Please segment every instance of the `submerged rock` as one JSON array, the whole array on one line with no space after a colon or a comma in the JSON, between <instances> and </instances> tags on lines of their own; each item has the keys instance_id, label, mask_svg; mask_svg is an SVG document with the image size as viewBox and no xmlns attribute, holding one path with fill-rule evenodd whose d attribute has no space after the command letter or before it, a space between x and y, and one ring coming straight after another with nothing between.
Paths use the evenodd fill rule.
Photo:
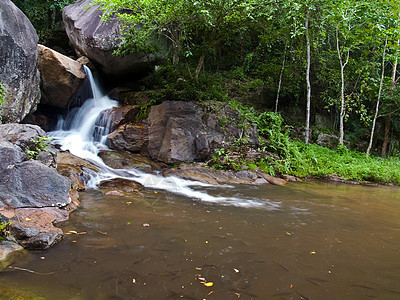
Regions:
<instances>
[{"instance_id":1,"label":"submerged rock","mask_svg":"<svg viewBox=\"0 0 400 300\"><path fill-rule=\"evenodd\" d=\"M4 85L5 91L5 99L0 114L4 122L19 122L29 113L35 110L40 100L40 75L37 68L38 62L38 52L37 48L38 38L37 33L27 17L23 13L11 0L2 0L0 4L0 82Z\"/></svg>"},{"instance_id":2,"label":"submerged rock","mask_svg":"<svg viewBox=\"0 0 400 300\"><path fill-rule=\"evenodd\" d=\"M141 184L131 180L123 179L119 178L115 178L110 180L104 181L99 185L99 187L106 196L120 196L122 197L127 195L128 194L132 193L137 192L144 188Z\"/></svg>"},{"instance_id":3,"label":"submerged rock","mask_svg":"<svg viewBox=\"0 0 400 300\"><path fill-rule=\"evenodd\" d=\"M0 271L12 264L14 261L16 254L21 253L21 252L24 248L20 245L14 240L10 239L6 239L4 240L0 240ZM1 297L1 292L0 295Z\"/></svg>"}]
</instances>

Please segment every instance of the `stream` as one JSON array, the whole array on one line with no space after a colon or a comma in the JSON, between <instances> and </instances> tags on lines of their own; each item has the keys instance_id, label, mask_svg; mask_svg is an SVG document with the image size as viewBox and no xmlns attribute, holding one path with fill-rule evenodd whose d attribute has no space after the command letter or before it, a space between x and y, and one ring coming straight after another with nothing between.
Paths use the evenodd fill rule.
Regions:
<instances>
[{"instance_id":1,"label":"stream","mask_svg":"<svg viewBox=\"0 0 400 300\"><path fill-rule=\"evenodd\" d=\"M123 198L104 197L99 191L91 190L80 194L82 205L61 227L66 234L64 240L47 251L33 251L18 258L17 269L8 269L0 273L0 287L23 289L46 299L371 299L400 299L400 263L400 189L396 187L371 187L315 182L303 182L281 187L266 185L256 187L239 185L232 188L208 187L206 192L228 197L246 195L276 206L241 207L211 203L161 190L148 190Z\"/></svg>"},{"instance_id":2,"label":"stream","mask_svg":"<svg viewBox=\"0 0 400 300\"><path fill-rule=\"evenodd\" d=\"M115 170L105 165L96 154L106 147L104 143L109 129L106 120L99 120L100 112L118 105L115 101L103 95L93 82L92 98L60 120L57 129L49 134L60 147L95 164L101 170L92 176L86 192L80 193L81 208L71 214L67 222L59 224L65 235L62 241L46 251L30 251L19 255L13 265L0 272L0 299L67 299L75 300L140 299L400 299L400 188L388 186L373 187L317 182L303 182L291 183L284 187L265 184L260 186L236 185L214 186L172 177L144 173L134 169ZM145 190L133 192L124 197L105 196L95 187L99 182L117 177L137 181L145 186Z\"/></svg>"}]
</instances>

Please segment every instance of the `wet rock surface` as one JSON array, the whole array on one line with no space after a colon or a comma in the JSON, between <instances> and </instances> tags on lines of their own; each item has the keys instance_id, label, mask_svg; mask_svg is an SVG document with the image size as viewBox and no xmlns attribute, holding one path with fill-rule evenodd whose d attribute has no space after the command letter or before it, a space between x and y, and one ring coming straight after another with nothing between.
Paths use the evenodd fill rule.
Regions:
<instances>
[{"instance_id":1,"label":"wet rock surface","mask_svg":"<svg viewBox=\"0 0 400 300\"><path fill-rule=\"evenodd\" d=\"M88 174L98 172L98 168L89 162L72 154L68 152L57 152L57 169L58 173L65 177L69 179L71 186L74 189L81 191L85 190L85 185L89 179Z\"/></svg>"},{"instance_id":2,"label":"wet rock surface","mask_svg":"<svg viewBox=\"0 0 400 300\"><path fill-rule=\"evenodd\" d=\"M157 171L161 170L167 166L161 163L157 163L144 156L140 154L132 153L121 151L100 151L99 156L103 160L105 164L112 168L117 169L125 169L134 168L143 171L153 173L152 170L156 170Z\"/></svg>"},{"instance_id":3,"label":"wet rock surface","mask_svg":"<svg viewBox=\"0 0 400 300\"><path fill-rule=\"evenodd\" d=\"M165 170L162 174L165 176L174 176L189 180L194 180L209 184L248 184L257 185L270 183L276 185L282 185L287 184L285 180L258 171L246 170L237 171L219 170L207 167L203 164L182 164L177 168L172 168Z\"/></svg>"}]
</instances>

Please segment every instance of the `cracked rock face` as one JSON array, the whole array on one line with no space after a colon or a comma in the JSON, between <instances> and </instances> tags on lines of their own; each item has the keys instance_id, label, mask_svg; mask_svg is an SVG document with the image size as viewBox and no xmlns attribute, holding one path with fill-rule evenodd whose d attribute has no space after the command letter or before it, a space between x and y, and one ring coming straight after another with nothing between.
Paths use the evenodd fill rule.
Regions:
<instances>
[{"instance_id":1,"label":"cracked rock face","mask_svg":"<svg viewBox=\"0 0 400 300\"><path fill-rule=\"evenodd\" d=\"M38 52L37 47L38 37L34 28L27 17L15 6L11 0L2 0L0 3L0 82L4 85L6 97L0 114L3 118L3 122L19 122L29 113L35 110L40 100L40 75L37 67L38 63Z\"/></svg>"}]
</instances>

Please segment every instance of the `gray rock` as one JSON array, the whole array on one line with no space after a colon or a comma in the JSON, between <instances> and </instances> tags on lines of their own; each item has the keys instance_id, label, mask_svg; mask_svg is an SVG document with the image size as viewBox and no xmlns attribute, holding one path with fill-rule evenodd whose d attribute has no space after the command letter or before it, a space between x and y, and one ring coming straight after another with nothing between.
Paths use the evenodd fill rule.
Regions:
<instances>
[{"instance_id":1,"label":"gray rock","mask_svg":"<svg viewBox=\"0 0 400 300\"><path fill-rule=\"evenodd\" d=\"M40 75L37 68L38 60L38 52L37 47L38 37L34 28L26 16L15 6L11 0L2 0L0 3L0 82L4 85L6 94L1 113L4 122L19 122L30 112L35 110L40 98Z\"/></svg>"},{"instance_id":2,"label":"gray rock","mask_svg":"<svg viewBox=\"0 0 400 300\"><path fill-rule=\"evenodd\" d=\"M64 177L58 174L55 169L48 167L37 161L31 160L17 164L12 167L5 170L0 174L0 207L5 208L9 208L34 207L38 208L43 207L63 207L69 204L71 200L69 196L70 188L70 182Z\"/></svg>"},{"instance_id":3,"label":"gray rock","mask_svg":"<svg viewBox=\"0 0 400 300\"><path fill-rule=\"evenodd\" d=\"M42 95L41 104L46 104L55 107L65 109L69 107L70 101L77 92L79 88L83 85L86 75L83 71L83 65L80 63L64 55L42 45L38 45L39 53L39 62L38 66L40 71Z\"/></svg>"},{"instance_id":4,"label":"gray rock","mask_svg":"<svg viewBox=\"0 0 400 300\"><path fill-rule=\"evenodd\" d=\"M191 161L199 159L196 153L196 135L202 131L203 125L200 115L201 108L193 103L174 101L166 101L161 104L156 106L152 106L148 119L150 125L148 151L151 158L168 163Z\"/></svg>"},{"instance_id":5,"label":"gray rock","mask_svg":"<svg viewBox=\"0 0 400 300\"><path fill-rule=\"evenodd\" d=\"M15 165L20 163L25 159L25 155L21 150L21 149L14 144L8 141L1 139L0 140L0 157L1 161L0 168L0 174L7 171L7 170L15 167Z\"/></svg>"},{"instance_id":6,"label":"gray rock","mask_svg":"<svg viewBox=\"0 0 400 300\"><path fill-rule=\"evenodd\" d=\"M106 22L101 21L101 12L97 6L90 6L91 0L80 0L64 8L63 15L63 19L66 29L67 34L79 57L83 55L87 57L95 63L103 74L114 79L121 78L133 73L140 74L154 64L158 60L157 55L153 54L150 55L142 53L131 54L124 56L117 56L113 55L113 51L119 47L122 42L121 26L120 22L113 20Z\"/></svg>"},{"instance_id":7,"label":"gray rock","mask_svg":"<svg viewBox=\"0 0 400 300\"><path fill-rule=\"evenodd\" d=\"M331 148L331 149L336 148L337 144L338 146L339 141L338 137L335 135L323 133L319 133L317 138L317 142L316 143L321 146Z\"/></svg>"},{"instance_id":8,"label":"gray rock","mask_svg":"<svg viewBox=\"0 0 400 300\"><path fill-rule=\"evenodd\" d=\"M42 130L39 126L35 125L27 124L22 124L10 123L0 125L0 139L3 139L12 143L19 147L21 151L25 153L25 157L27 149L37 151L37 145L31 139L38 141L39 138L47 137L46 132ZM37 159L47 166L56 166L55 150L54 146L51 145L49 140L48 142L48 146L44 147L38 154Z\"/></svg>"},{"instance_id":9,"label":"gray rock","mask_svg":"<svg viewBox=\"0 0 400 300\"><path fill-rule=\"evenodd\" d=\"M214 112L206 112L206 109L190 102L170 101L166 101L161 104L156 106L152 106L148 119L149 125L149 135L148 152L151 158L167 163L184 162L208 159L215 149L223 147L228 143L235 141L237 138L246 137L251 144L258 144L258 136L256 126L249 124L248 128L244 130L238 125L239 121L239 115L228 106L222 106L218 115ZM222 127L221 120L228 120Z\"/></svg>"}]
</instances>

